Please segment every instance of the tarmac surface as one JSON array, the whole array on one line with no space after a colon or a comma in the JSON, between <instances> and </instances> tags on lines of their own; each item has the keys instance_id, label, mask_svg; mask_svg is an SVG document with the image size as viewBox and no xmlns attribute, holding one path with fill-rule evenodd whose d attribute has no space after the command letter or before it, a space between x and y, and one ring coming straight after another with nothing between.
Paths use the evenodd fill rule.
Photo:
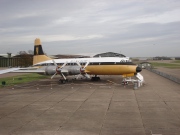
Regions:
<instances>
[{"instance_id":1,"label":"tarmac surface","mask_svg":"<svg viewBox=\"0 0 180 135\"><path fill-rule=\"evenodd\" d=\"M180 135L180 85L146 70L141 72L145 79L145 85L137 90L133 90L133 86L131 85L124 87L120 85L122 78L118 76L101 76L101 81L97 82L93 82L86 80L78 80L64 85L56 83L58 79L50 80L43 80L26 84L3 88L0 89L0 135L153 135Z\"/></svg>"}]
</instances>

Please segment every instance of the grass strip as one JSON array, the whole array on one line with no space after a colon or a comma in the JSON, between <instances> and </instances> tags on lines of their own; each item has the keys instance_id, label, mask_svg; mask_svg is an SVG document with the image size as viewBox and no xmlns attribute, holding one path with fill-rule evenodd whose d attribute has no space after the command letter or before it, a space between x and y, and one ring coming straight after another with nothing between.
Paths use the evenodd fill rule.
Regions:
<instances>
[{"instance_id":1,"label":"grass strip","mask_svg":"<svg viewBox=\"0 0 180 135\"><path fill-rule=\"evenodd\" d=\"M11 77L1 78L0 79L0 87L8 86L17 84L21 84L34 81L37 80L48 78L49 78L49 76L37 74L38 73L29 73L31 74L20 75ZM5 85L3 85L3 82L5 82Z\"/></svg>"},{"instance_id":2,"label":"grass strip","mask_svg":"<svg viewBox=\"0 0 180 135\"><path fill-rule=\"evenodd\" d=\"M161 63L155 62L151 62L152 66L155 67L162 67L175 69L179 69L180 68L180 64L170 63Z\"/></svg>"}]
</instances>

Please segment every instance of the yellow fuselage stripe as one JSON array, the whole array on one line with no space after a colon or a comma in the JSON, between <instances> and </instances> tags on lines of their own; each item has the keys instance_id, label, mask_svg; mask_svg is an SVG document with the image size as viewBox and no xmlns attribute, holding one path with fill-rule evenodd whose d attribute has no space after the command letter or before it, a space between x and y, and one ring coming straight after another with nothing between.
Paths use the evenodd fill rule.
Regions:
<instances>
[{"instance_id":1,"label":"yellow fuselage stripe","mask_svg":"<svg viewBox=\"0 0 180 135\"><path fill-rule=\"evenodd\" d=\"M136 67L138 66L134 65L88 65L86 68L85 72L89 74L98 75L120 75L129 74L136 73Z\"/></svg>"}]
</instances>

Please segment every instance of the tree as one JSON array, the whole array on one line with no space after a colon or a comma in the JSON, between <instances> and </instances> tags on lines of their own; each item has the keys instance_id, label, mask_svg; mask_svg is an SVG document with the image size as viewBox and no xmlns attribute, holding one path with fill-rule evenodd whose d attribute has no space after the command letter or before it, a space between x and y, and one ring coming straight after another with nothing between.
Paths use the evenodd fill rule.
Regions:
<instances>
[{"instance_id":1,"label":"tree","mask_svg":"<svg viewBox=\"0 0 180 135\"><path fill-rule=\"evenodd\" d=\"M23 55L19 55L19 59L20 57L19 62L20 66L24 66L27 67L33 64L33 55L29 54L21 54Z\"/></svg>"},{"instance_id":2,"label":"tree","mask_svg":"<svg viewBox=\"0 0 180 135\"><path fill-rule=\"evenodd\" d=\"M28 54L32 54L33 55L34 54L33 50L28 50Z\"/></svg>"},{"instance_id":3,"label":"tree","mask_svg":"<svg viewBox=\"0 0 180 135\"><path fill-rule=\"evenodd\" d=\"M23 55L28 53L25 51L20 51L16 54Z\"/></svg>"}]
</instances>

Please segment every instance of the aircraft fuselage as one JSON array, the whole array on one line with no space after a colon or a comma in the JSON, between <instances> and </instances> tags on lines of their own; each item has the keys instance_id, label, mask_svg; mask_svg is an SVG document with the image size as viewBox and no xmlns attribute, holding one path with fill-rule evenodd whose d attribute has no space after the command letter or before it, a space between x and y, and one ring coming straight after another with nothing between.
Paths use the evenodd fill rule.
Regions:
<instances>
[{"instance_id":1,"label":"aircraft fuselage","mask_svg":"<svg viewBox=\"0 0 180 135\"><path fill-rule=\"evenodd\" d=\"M66 59L54 59L54 60L60 68L64 63L67 63L65 67L63 68L64 70L67 69L68 71L72 71L68 68L80 70L81 69L77 68L77 62L79 62L80 63L82 67L86 65L87 61L88 62L88 66L86 67L85 71L87 74L98 75L121 75L134 73L138 72L137 69L137 65L133 64L129 59L128 57L122 57L124 58L116 57L101 57L97 58L84 58ZM52 66L54 65L52 61L53 60L46 60L48 61L41 62L34 65L35 66ZM77 73L78 75L78 72Z\"/></svg>"}]
</instances>

